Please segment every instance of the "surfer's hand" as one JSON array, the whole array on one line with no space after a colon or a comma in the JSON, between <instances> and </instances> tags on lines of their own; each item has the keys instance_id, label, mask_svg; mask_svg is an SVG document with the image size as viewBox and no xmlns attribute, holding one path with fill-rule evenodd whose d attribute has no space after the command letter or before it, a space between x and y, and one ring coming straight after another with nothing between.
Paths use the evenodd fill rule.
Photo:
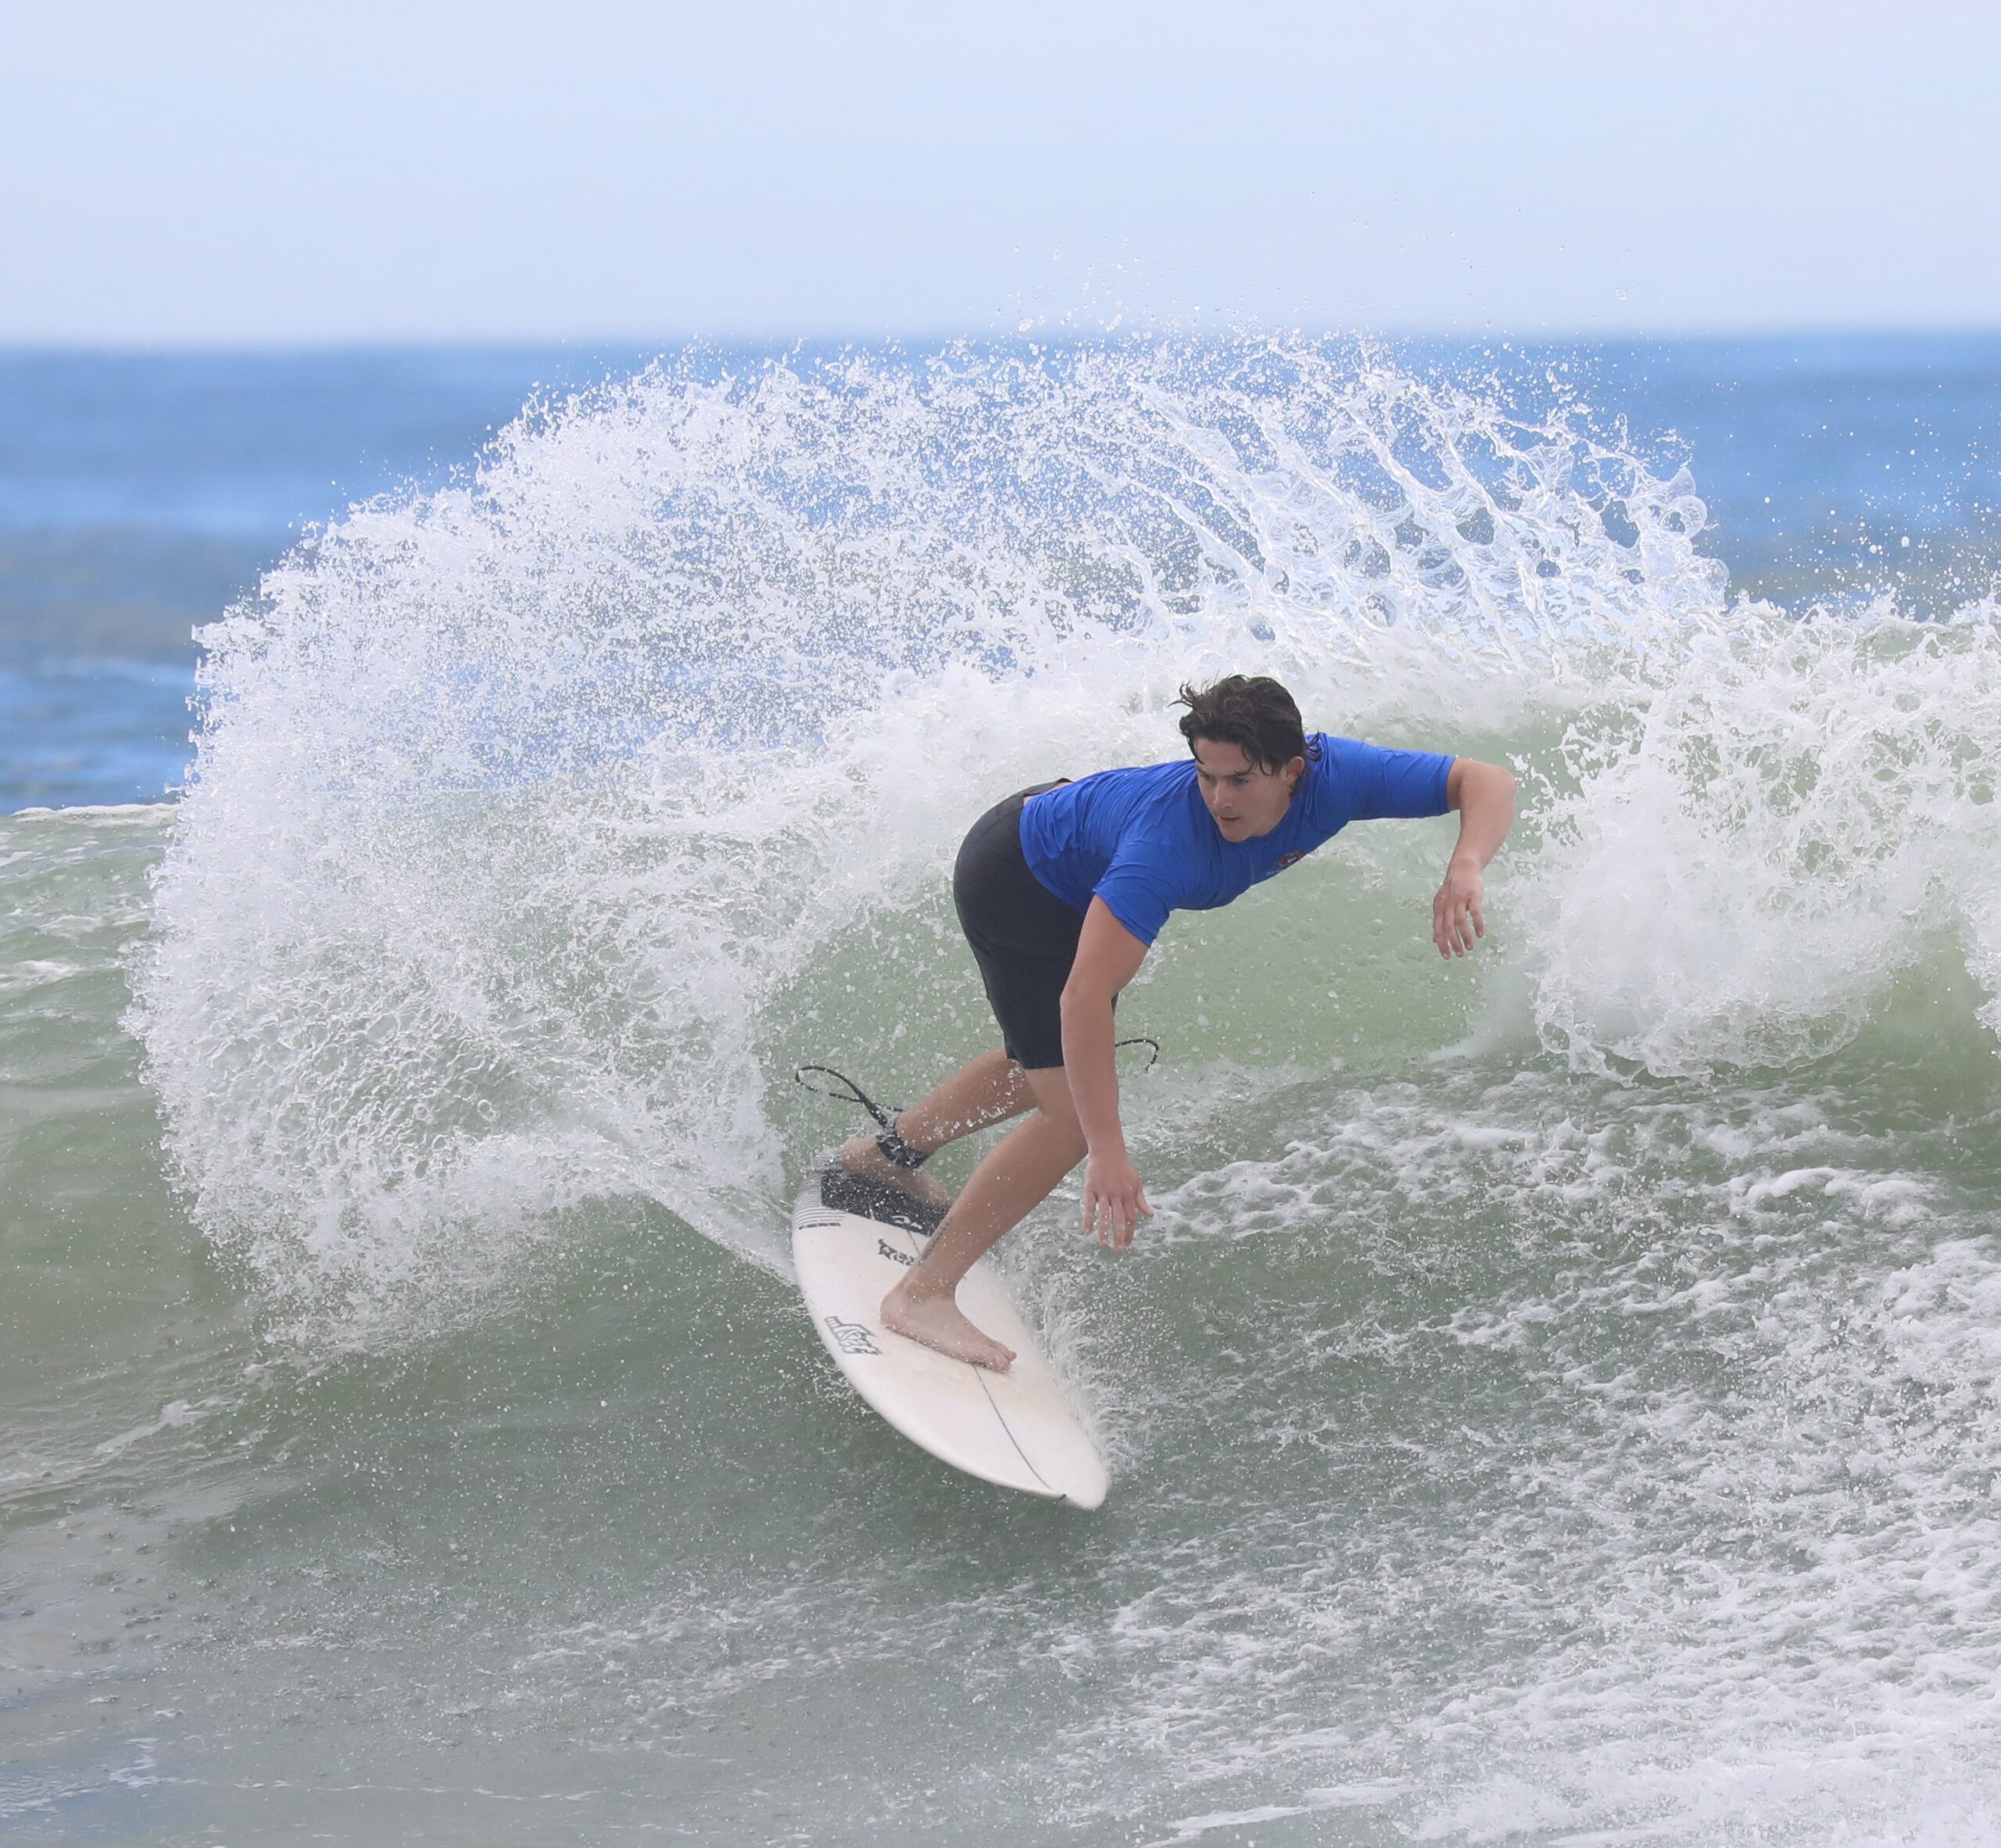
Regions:
<instances>
[{"instance_id":1,"label":"surfer's hand","mask_svg":"<svg viewBox=\"0 0 2001 1848\"><path fill-rule=\"evenodd\" d=\"M1477 938L1484 937L1483 873L1478 867L1455 858L1450 864L1434 901L1434 940L1442 957L1448 958L1469 954Z\"/></svg>"},{"instance_id":2,"label":"surfer's hand","mask_svg":"<svg viewBox=\"0 0 2001 1848\"><path fill-rule=\"evenodd\" d=\"M1116 1250L1129 1246L1140 1217L1152 1217L1137 1171L1122 1150L1116 1154L1093 1154L1088 1160L1083 1187L1083 1225L1085 1234Z\"/></svg>"}]
</instances>

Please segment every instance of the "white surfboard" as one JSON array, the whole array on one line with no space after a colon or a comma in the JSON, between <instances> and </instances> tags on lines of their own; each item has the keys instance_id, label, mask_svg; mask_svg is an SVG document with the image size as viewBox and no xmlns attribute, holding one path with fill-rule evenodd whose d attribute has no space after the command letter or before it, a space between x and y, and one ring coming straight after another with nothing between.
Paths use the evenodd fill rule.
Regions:
<instances>
[{"instance_id":1,"label":"white surfboard","mask_svg":"<svg viewBox=\"0 0 2001 1848\"><path fill-rule=\"evenodd\" d=\"M1103 1457L1066 1402L1058 1379L993 1264L983 1259L972 1267L958 1289L958 1305L976 1325L1014 1350L1017 1358L1004 1373L954 1359L885 1329L879 1313L882 1299L922 1253L927 1241L915 1231L824 1205L816 1169L795 1204L792 1244L800 1291L821 1337L842 1373L864 1400L903 1435L947 1463L987 1482L1090 1510L1101 1505L1108 1481Z\"/></svg>"}]
</instances>

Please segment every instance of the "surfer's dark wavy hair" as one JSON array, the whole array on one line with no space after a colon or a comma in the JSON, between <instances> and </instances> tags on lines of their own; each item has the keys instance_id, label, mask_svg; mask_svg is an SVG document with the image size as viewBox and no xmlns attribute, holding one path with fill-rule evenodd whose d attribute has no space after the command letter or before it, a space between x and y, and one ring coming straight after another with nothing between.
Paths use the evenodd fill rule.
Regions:
<instances>
[{"instance_id":1,"label":"surfer's dark wavy hair","mask_svg":"<svg viewBox=\"0 0 2001 1848\"><path fill-rule=\"evenodd\" d=\"M1189 708L1178 724L1191 750L1198 739L1237 745L1257 768L1275 772L1298 757L1316 761L1321 754L1317 742L1309 743L1305 735L1301 714L1291 695L1280 682L1267 677L1230 675L1206 686L1183 685L1176 704Z\"/></svg>"}]
</instances>

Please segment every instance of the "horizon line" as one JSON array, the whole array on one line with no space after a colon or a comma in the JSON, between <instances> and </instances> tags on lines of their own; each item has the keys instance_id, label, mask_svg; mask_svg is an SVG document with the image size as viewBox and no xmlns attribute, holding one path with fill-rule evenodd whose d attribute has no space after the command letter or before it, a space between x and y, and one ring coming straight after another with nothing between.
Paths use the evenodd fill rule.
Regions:
<instances>
[{"instance_id":1,"label":"horizon line","mask_svg":"<svg viewBox=\"0 0 2001 1848\"><path fill-rule=\"evenodd\" d=\"M1498 342L1526 347L1763 345L1787 342L1831 343L1847 340L1938 341L2001 339L2001 318L1984 322L1811 322L1700 327L1534 329L1497 325L1477 331L1448 325L1388 328L1278 328L1254 323L1218 328L1162 323L1111 328L1061 324L999 330L700 333L429 334L115 340L0 335L0 356L160 359L477 353L535 353L613 349L621 353L746 352L773 356L800 349L938 350L957 345L1024 349L1173 342L1198 343L1257 338L1366 344L1473 346Z\"/></svg>"}]
</instances>

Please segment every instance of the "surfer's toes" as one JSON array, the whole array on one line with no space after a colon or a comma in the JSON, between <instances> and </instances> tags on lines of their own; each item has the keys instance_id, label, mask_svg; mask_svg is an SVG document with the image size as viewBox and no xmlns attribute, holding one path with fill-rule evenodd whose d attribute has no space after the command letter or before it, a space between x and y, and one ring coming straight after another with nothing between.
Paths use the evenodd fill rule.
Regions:
<instances>
[{"instance_id":1,"label":"surfer's toes","mask_svg":"<svg viewBox=\"0 0 2001 1848\"><path fill-rule=\"evenodd\" d=\"M998 1372L1006 1372L1015 1357L1014 1352L980 1331L948 1297L908 1300L897 1290L885 1298L880 1309L884 1325L892 1330L954 1358Z\"/></svg>"}]
</instances>

